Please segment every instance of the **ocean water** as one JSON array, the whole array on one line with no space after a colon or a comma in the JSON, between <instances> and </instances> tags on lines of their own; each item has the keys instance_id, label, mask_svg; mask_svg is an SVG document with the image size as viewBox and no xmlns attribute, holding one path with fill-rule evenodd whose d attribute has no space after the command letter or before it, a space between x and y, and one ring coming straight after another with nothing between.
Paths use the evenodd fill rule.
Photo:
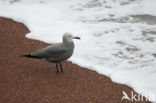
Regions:
<instances>
[{"instance_id":1,"label":"ocean water","mask_svg":"<svg viewBox=\"0 0 156 103\"><path fill-rule=\"evenodd\" d=\"M31 32L25 35L26 37L31 39L40 40L47 43L54 43L62 41L62 36L64 32L69 32L73 33L73 35L81 37L81 41L75 41L75 48L74 55L68 60L73 63L78 65L95 71L99 73L107 76L111 78L115 82L127 85L131 87L137 92L147 97L154 96L154 100L150 100L153 102L156 102L156 40L156 1L154 0L0 0L0 16L5 17L11 18L16 21L24 23L28 27Z\"/></svg>"}]
</instances>

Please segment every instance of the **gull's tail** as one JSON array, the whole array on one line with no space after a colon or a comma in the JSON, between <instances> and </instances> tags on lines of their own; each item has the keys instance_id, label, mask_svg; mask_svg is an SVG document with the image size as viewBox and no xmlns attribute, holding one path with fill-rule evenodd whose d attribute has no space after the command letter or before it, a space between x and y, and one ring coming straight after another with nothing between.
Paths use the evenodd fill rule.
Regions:
<instances>
[{"instance_id":1,"label":"gull's tail","mask_svg":"<svg viewBox=\"0 0 156 103\"><path fill-rule=\"evenodd\" d=\"M32 54L24 54L26 55L21 55L21 57L33 58L40 59L42 58L35 56L30 55Z\"/></svg>"}]
</instances>

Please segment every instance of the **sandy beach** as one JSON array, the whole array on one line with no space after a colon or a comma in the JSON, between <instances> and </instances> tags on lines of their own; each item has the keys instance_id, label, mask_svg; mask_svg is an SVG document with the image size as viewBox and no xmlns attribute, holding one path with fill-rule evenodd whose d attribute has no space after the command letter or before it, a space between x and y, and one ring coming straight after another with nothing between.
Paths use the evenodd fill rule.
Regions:
<instances>
[{"instance_id":1,"label":"sandy beach","mask_svg":"<svg viewBox=\"0 0 156 103\"><path fill-rule=\"evenodd\" d=\"M82 68L70 62L66 61L62 63L64 70L69 73L65 75L56 73L55 64L47 62L41 60L24 58L20 57L20 55L30 53L44 47L48 44L36 40L32 40L24 37L29 31L25 25L21 23L18 23L10 19L4 18L0 18L0 103L136 103L125 99L121 101L122 95L123 97L122 91L124 91L130 96L132 91L135 93L132 88L121 84L114 83L107 77L85 68ZM139 103L148 103L144 98L144 102L136 102Z\"/></svg>"}]
</instances>

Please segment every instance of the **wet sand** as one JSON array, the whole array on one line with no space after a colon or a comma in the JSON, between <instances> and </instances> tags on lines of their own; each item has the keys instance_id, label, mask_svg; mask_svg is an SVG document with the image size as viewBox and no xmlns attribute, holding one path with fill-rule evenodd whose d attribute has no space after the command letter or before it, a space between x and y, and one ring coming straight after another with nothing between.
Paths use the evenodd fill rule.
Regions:
<instances>
[{"instance_id":1,"label":"wet sand","mask_svg":"<svg viewBox=\"0 0 156 103\"><path fill-rule=\"evenodd\" d=\"M121 100L122 96L123 96L122 91L124 91L130 96L133 89L127 86L115 83L114 83L107 77L85 68L82 68L76 65L66 61L62 63L64 70L69 73L65 75L56 73L55 64L47 62L41 60L25 58L20 57L20 55L30 53L34 51L48 45L44 43L39 41L38 41L25 38L25 34L29 32L29 31L24 24L18 23L10 19L0 18L0 103L135 103L128 100ZM139 103L150 103L145 101L143 102L136 102Z\"/></svg>"}]
</instances>

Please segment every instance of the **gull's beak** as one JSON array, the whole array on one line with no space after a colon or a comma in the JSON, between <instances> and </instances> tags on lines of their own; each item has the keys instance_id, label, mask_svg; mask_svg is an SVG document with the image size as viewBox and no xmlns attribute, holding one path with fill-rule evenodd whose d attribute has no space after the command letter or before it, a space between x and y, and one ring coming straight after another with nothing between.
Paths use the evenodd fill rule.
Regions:
<instances>
[{"instance_id":1,"label":"gull's beak","mask_svg":"<svg viewBox=\"0 0 156 103\"><path fill-rule=\"evenodd\" d=\"M80 37L75 37L72 39L80 39Z\"/></svg>"}]
</instances>

